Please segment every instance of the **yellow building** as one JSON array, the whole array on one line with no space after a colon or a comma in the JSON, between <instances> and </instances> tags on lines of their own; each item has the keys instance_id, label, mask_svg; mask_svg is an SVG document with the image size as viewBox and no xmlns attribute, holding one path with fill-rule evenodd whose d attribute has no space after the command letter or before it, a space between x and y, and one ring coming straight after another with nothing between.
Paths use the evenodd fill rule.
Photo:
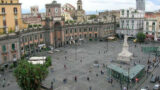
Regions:
<instances>
[{"instance_id":1,"label":"yellow building","mask_svg":"<svg viewBox=\"0 0 160 90\"><path fill-rule=\"evenodd\" d=\"M0 34L9 33L17 31L21 29L24 29L26 25L23 24L21 17L21 3L19 3L19 0L0 0Z\"/></svg>"}]
</instances>

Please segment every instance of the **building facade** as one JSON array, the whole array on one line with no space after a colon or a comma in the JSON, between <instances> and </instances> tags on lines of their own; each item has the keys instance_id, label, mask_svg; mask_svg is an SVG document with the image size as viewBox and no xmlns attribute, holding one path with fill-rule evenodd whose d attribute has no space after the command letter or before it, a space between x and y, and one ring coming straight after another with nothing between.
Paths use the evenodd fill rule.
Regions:
<instances>
[{"instance_id":1,"label":"building facade","mask_svg":"<svg viewBox=\"0 0 160 90\"><path fill-rule=\"evenodd\" d=\"M112 10L114 11L110 11L100 12L98 17L98 21L103 22L112 22L113 18L111 17L114 16L116 17L116 22L119 23L120 19L120 11L118 10Z\"/></svg>"},{"instance_id":2,"label":"building facade","mask_svg":"<svg viewBox=\"0 0 160 90\"><path fill-rule=\"evenodd\" d=\"M11 35L7 36L9 35L4 35L0 37L0 64L13 62L14 61L18 60L20 57L20 48L19 44L20 44L18 37L18 35L13 34Z\"/></svg>"},{"instance_id":3,"label":"building facade","mask_svg":"<svg viewBox=\"0 0 160 90\"><path fill-rule=\"evenodd\" d=\"M136 9L139 10L145 11L145 0L136 0Z\"/></svg>"},{"instance_id":4,"label":"building facade","mask_svg":"<svg viewBox=\"0 0 160 90\"><path fill-rule=\"evenodd\" d=\"M130 8L131 9L125 10L124 9L120 11L120 27L121 28L117 29L116 33L117 31L117 34L121 35L125 35L126 34L130 36L134 36L135 37L138 32L143 32L143 25L145 12L143 11L138 10Z\"/></svg>"},{"instance_id":5,"label":"building facade","mask_svg":"<svg viewBox=\"0 0 160 90\"><path fill-rule=\"evenodd\" d=\"M22 21L21 16L22 18L21 13L21 3L19 3L19 0L0 0L0 34L9 33L17 31L20 29L26 28L25 27Z\"/></svg>"},{"instance_id":6,"label":"building facade","mask_svg":"<svg viewBox=\"0 0 160 90\"><path fill-rule=\"evenodd\" d=\"M151 39L156 41L160 41L160 13L158 12L146 12L145 16L144 25L144 31L143 31L146 35L148 39Z\"/></svg>"},{"instance_id":7,"label":"building facade","mask_svg":"<svg viewBox=\"0 0 160 90\"><path fill-rule=\"evenodd\" d=\"M143 31L146 35L148 38L153 39L155 40L156 38L157 26L156 28L157 24L157 19L153 18L146 18L144 21L144 31Z\"/></svg>"},{"instance_id":8,"label":"building facade","mask_svg":"<svg viewBox=\"0 0 160 90\"><path fill-rule=\"evenodd\" d=\"M42 28L34 29L36 28L31 28L27 30L22 30L16 33L11 34L7 35L4 35L0 37L0 65L3 64L12 62L15 60L21 59L19 58L22 57L26 57L34 55L34 54L43 50L47 47L51 46L55 48L61 47L66 45L70 45L71 43L71 41L77 42L84 41L92 41L96 40L105 39L108 37L116 35L115 34L115 26L116 26L114 22L110 23L103 23L85 24L69 25L65 25L61 26L57 29L59 29L57 32L56 28L53 28L49 30L46 30Z\"/></svg>"},{"instance_id":9,"label":"building facade","mask_svg":"<svg viewBox=\"0 0 160 90\"><path fill-rule=\"evenodd\" d=\"M72 18L75 18L75 14L76 10L74 6L68 3L67 3L62 6L62 10L68 12Z\"/></svg>"},{"instance_id":10,"label":"building facade","mask_svg":"<svg viewBox=\"0 0 160 90\"><path fill-rule=\"evenodd\" d=\"M42 26L43 25L42 22L46 16L45 13L39 13L39 9L38 6L32 6L30 9L30 13L22 14L22 19L25 24L26 22L26 24L34 27L35 26Z\"/></svg>"}]
</instances>

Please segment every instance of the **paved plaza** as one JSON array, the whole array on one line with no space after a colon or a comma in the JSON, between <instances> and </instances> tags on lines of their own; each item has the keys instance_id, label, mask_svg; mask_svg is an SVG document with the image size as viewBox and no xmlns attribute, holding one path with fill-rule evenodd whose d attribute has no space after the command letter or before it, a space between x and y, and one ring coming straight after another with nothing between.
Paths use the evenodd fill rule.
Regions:
<instances>
[{"instance_id":1,"label":"paved plaza","mask_svg":"<svg viewBox=\"0 0 160 90\"><path fill-rule=\"evenodd\" d=\"M52 66L55 72L51 72L51 66L49 69L49 73L47 78L43 81L43 85L49 88L50 88L52 80L53 82L54 80L53 87L54 85L54 90L90 90L89 88L89 87L93 88L91 90L120 90L120 83L115 80L113 80L113 84L108 83L107 79L109 76L107 73L106 68L102 66L104 65L102 64L109 65L114 60L118 59L117 58L118 53L120 53L122 49L123 40L117 40L119 41L102 42L96 41L98 42L92 42L82 43L81 45L77 46L72 45L60 48L59 47L60 52L55 52L52 54L47 54L47 52L43 52L38 54L38 55L43 56L51 56L52 58ZM146 66L148 59L148 58L153 59L153 55L146 54L142 53L141 48L143 46L157 46L159 45L155 43L145 44L136 44L136 48L134 43L131 41L129 41L130 48L129 49L136 57L131 61L134 63L138 63L142 64ZM4 88L3 89L0 85L0 90L20 90L20 89L17 84L14 77L13 77L12 73L6 72L5 76L10 85ZM95 61L98 61L100 66L96 67L93 65ZM68 79L66 83L63 82L64 79ZM77 77L77 82L75 82L75 77ZM105 72L101 75L101 71ZM89 80L87 80L87 77L89 77ZM2 76L1 81L2 79L4 76Z\"/></svg>"}]
</instances>

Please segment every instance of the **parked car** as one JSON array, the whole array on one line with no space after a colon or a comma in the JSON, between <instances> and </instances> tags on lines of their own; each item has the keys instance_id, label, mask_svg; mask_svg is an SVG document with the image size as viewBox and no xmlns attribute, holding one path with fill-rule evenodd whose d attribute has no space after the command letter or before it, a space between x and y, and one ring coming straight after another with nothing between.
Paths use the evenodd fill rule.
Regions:
<instances>
[{"instance_id":1,"label":"parked car","mask_svg":"<svg viewBox=\"0 0 160 90\"><path fill-rule=\"evenodd\" d=\"M51 51L49 51L46 53L53 54L53 52Z\"/></svg>"},{"instance_id":2,"label":"parked car","mask_svg":"<svg viewBox=\"0 0 160 90\"><path fill-rule=\"evenodd\" d=\"M53 50L56 52L60 52L60 50L56 49Z\"/></svg>"},{"instance_id":3,"label":"parked car","mask_svg":"<svg viewBox=\"0 0 160 90\"><path fill-rule=\"evenodd\" d=\"M151 83L155 83L156 81L156 76L152 76L150 81Z\"/></svg>"},{"instance_id":4,"label":"parked car","mask_svg":"<svg viewBox=\"0 0 160 90\"><path fill-rule=\"evenodd\" d=\"M160 85L159 84L155 84L153 88L153 90L160 90Z\"/></svg>"},{"instance_id":5,"label":"parked car","mask_svg":"<svg viewBox=\"0 0 160 90\"><path fill-rule=\"evenodd\" d=\"M140 89L142 90L149 90L149 87L147 86L142 88Z\"/></svg>"}]
</instances>

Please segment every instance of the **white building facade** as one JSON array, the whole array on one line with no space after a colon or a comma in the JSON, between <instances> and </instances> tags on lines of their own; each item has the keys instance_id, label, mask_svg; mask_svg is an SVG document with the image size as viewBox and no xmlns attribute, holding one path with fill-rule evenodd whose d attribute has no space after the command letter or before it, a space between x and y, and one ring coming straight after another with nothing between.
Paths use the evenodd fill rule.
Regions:
<instances>
[{"instance_id":1,"label":"white building facade","mask_svg":"<svg viewBox=\"0 0 160 90\"><path fill-rule=\"evenodd\" d=\"M120 27L121 28L117 29L116 33L120 35L125 35L134 36L134 37L136 36L138 32L143 32L143 25L145 12L143 11L138 10L130 8L131 9L124 10L123 8L120 12Z\"/></svg>"}]
</instances>

